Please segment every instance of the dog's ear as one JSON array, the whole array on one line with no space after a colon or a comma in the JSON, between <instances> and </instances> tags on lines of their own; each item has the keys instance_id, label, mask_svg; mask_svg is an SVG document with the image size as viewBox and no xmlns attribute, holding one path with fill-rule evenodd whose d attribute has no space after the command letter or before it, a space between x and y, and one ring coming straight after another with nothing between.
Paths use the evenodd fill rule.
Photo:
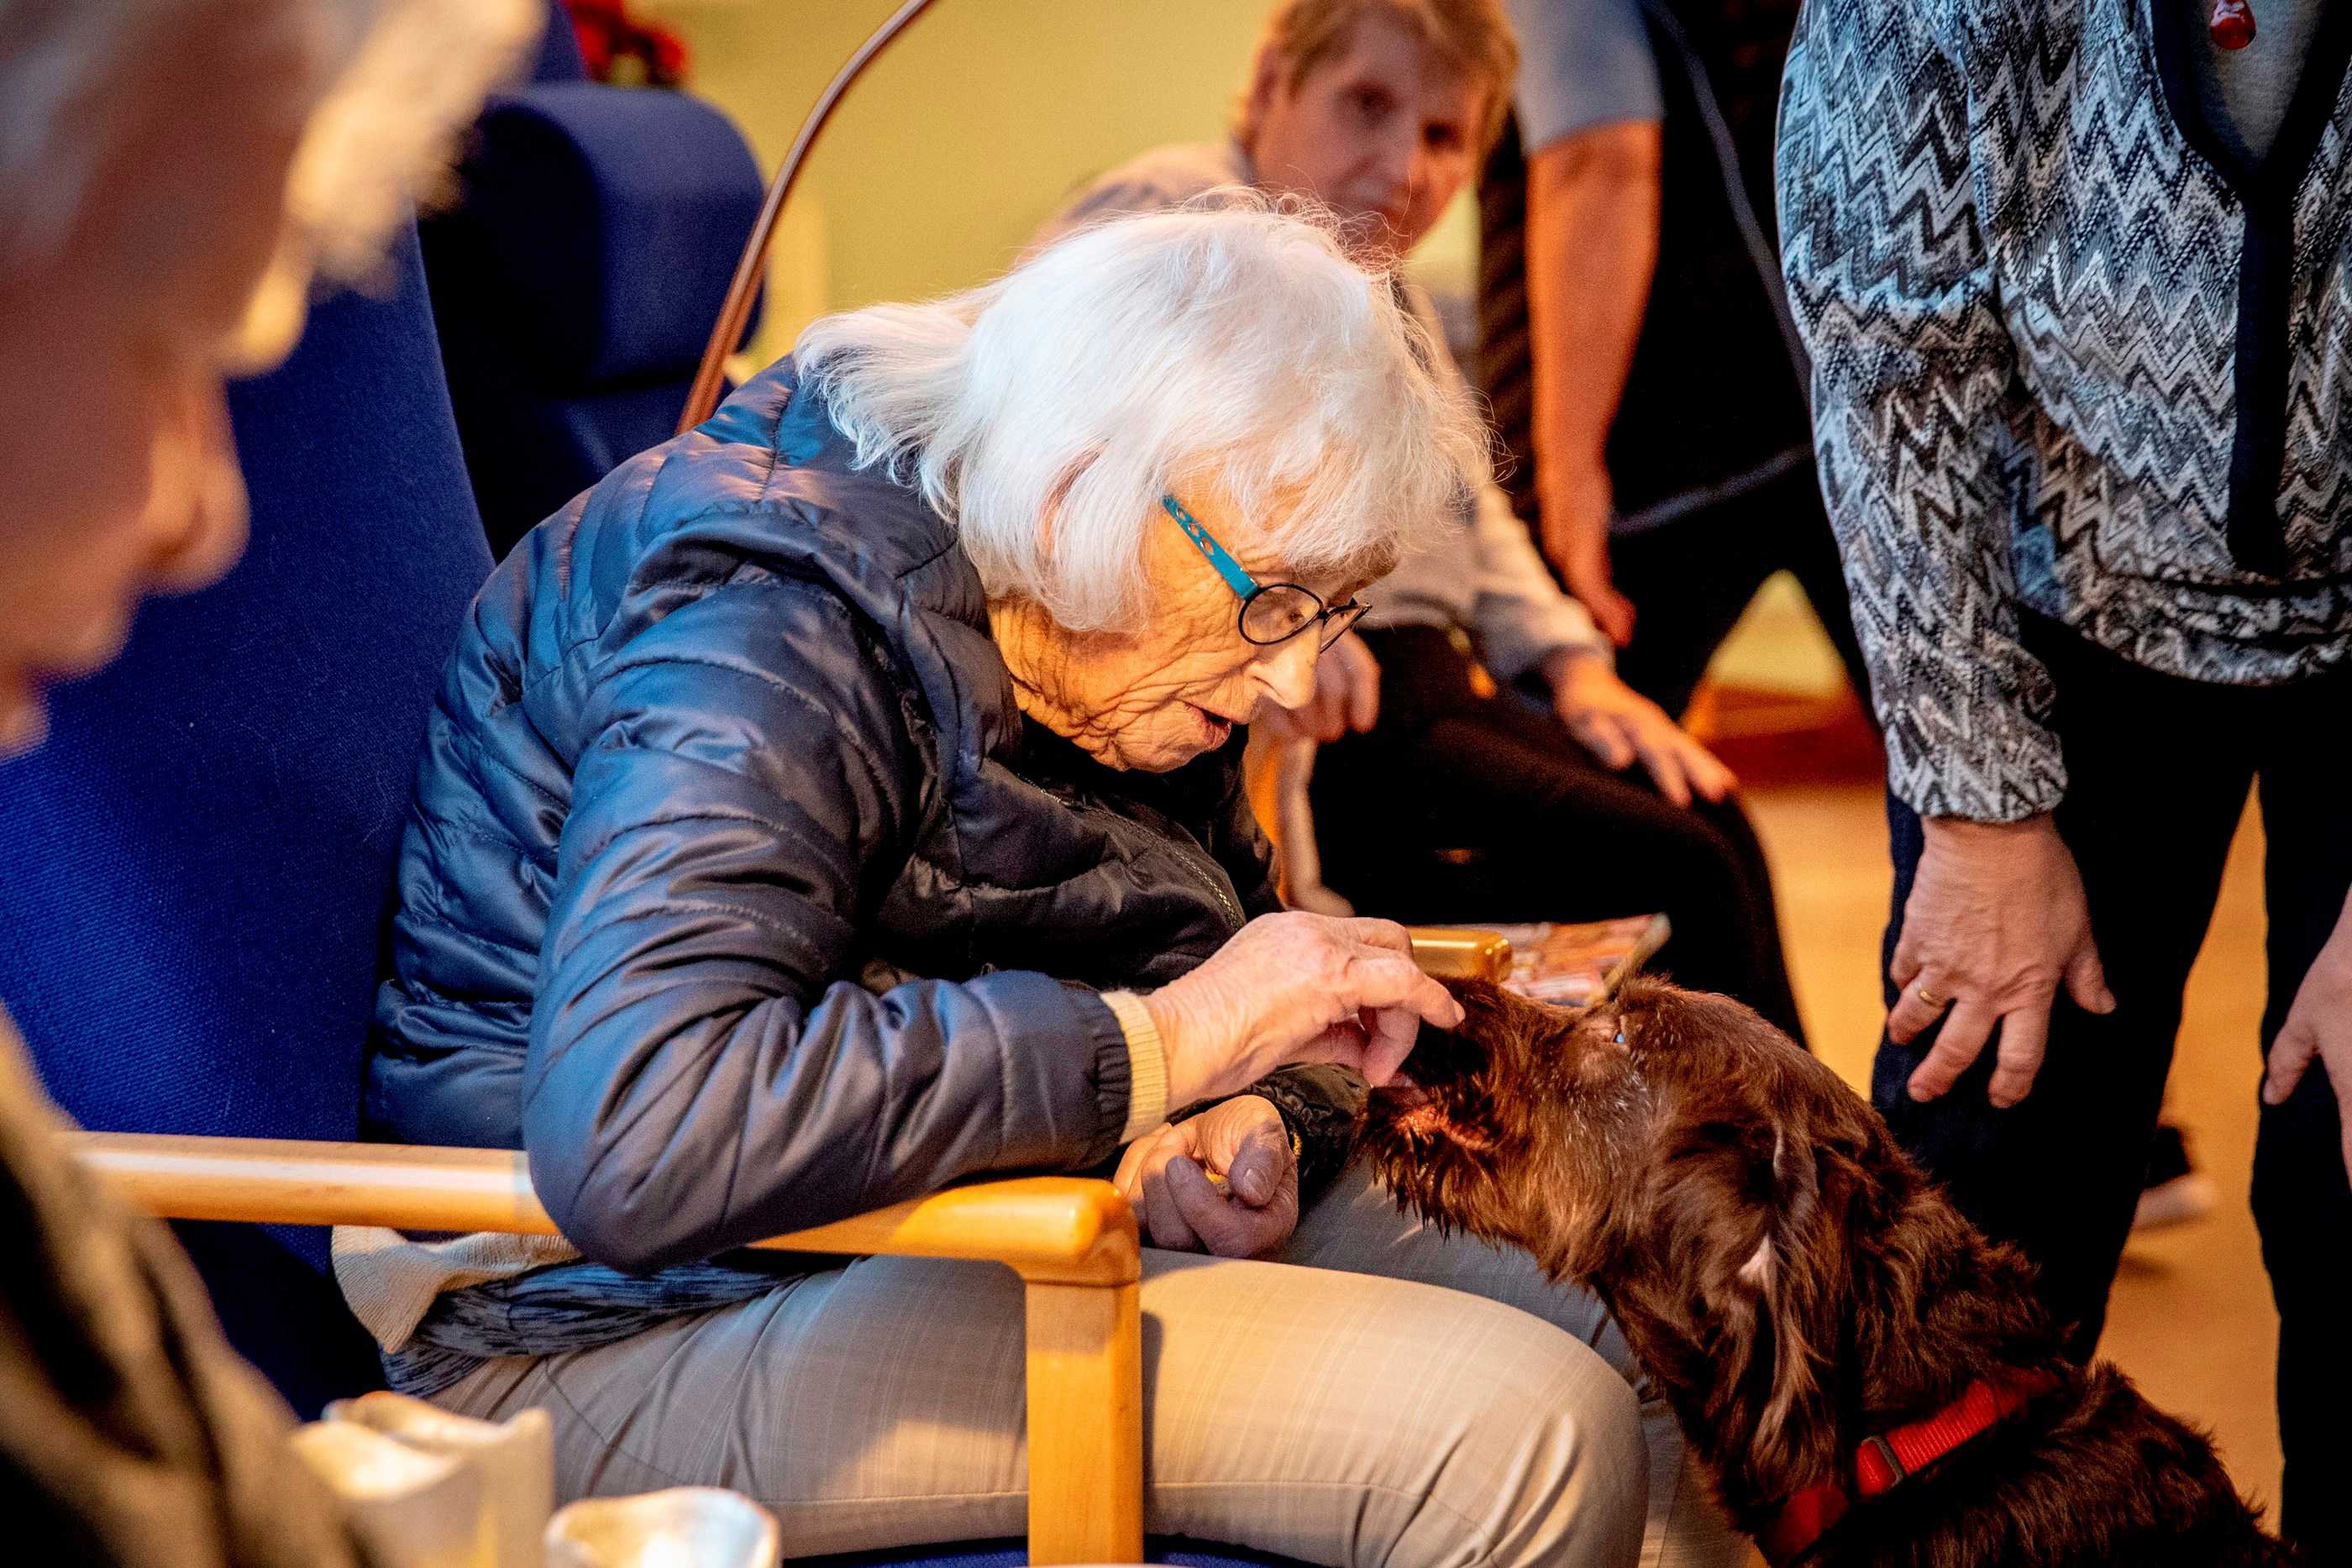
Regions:
<instances>
[{"instance_id":1,"label":"dog's ear","mask_svg":"<svg viewBox=\"0 0 2352 1568\"><path fill-rule=\"evenodd\" d=\"M1717 1289L1732 1299L1717 1303L1726 1321L1735 1324L1747 1362L1741 1380L1757 1398L1752 1458L1762 1473L1776 1476L1803 1475L1834 1457L1834 1416L1821 1407L1821 1375L1832 1328L1822 1321L1824 1296L1815 1232L1820 1208L1820 1175L1813 1151L1775 1129L1769 1148L1752 1148L1741 1216L1753 1223L1731 1245Z\"/></svg>"},{"instance_id":2,"label":"dog's ear","mask_svg":"<svg viewBox=\"0 0 2352 1568\"><path fill-rule=\"evenodd\" d=\"M1784 1258L1800 1245L1819 1202L1819 1172L1808 1150L1793 1148L1783 1129L1775 1129L1769 1155L1759 1162L1755 1186L1763 1193L1756 1245L1733 1276L1738 1286L1770 1301L1790 1267Z\"/></svg>"},{"instance_id":3,"label":"dog's ear","mask_svg":"<svg viewBox=\"0 0 2352 1568\"><path fill-rule=\"evenodd\" d=\"M1701 1292L1717 1315L1742 1318L1772 1310L1787 1281L1793 1248L1815 1206L1819 1179L1803 1151L1792 1149L1782 1133L1760 1124L1741 1129L1745 1135L1726 1150L1719 1178L1727 1189L1711 1198L1717 1214L1711 1228L1717 1233L1700 1282Z\"/></svg>"}]
</instances>

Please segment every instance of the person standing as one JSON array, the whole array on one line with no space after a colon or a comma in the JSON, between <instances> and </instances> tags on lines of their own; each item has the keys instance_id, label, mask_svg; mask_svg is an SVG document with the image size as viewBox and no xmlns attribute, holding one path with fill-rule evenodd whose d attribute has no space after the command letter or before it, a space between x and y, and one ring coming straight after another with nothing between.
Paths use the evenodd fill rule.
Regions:
<instances>
[{"instance_id":1,"label":"person standing","mask_svg":"<svg viewBox=\"0 0 2352 1568\"><path fill-rule=\"evenodd\" d=\"M2328 1563L2352 1559L2341 1408L2352 1393L2352 1353L2340 1326L2352 1287L2352 1198L2343 1105L2352 1095L2352 825L2338 760L2352 695L2352 449L2342 425L2352 383L2352 101L2344 92L2352 6L2260 0L2252 47L2226 51L2201 0L1811 1L1796 32L1780 116L1780 209L1789 293L1811 357L1814 439L1887 738L1895 892L1885 956L1888 1018L1873 1090L1899 1135L1989 1232L2023 1246L2082 1357L2096 1345L2195 956L2250 788L2259 791L2268 844L2268 1062L2252 1198L2281 1321L2278 1390L2287 1533Z\"/></svg>"},{"instance_id":2,"label":"person standing","mask_svg":"<svg viewBox=\"0 0 2352 1568\"><path fill-rule=\"evenodd\" d=\"M1867 706L1867 677L1853 638L1833 537L1822 514L1806 425L1801 359L1778 273L1770 190L1774 108L1796 0L1509 0L1523 47L1513 124L1487 160L1481 182L1481 377L1506 447L1517 460L1506 478L1515 507L1538 529L1546 557L1616 645L1622 677L1671 714L1683 714L1713 656L1769 576L1793 572Z\"/></svg>"}]
</instances>

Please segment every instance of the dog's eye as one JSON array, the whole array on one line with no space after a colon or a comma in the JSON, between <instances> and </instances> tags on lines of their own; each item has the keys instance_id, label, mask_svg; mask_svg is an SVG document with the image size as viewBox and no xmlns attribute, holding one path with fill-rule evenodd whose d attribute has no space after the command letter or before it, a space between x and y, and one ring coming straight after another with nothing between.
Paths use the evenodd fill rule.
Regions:
<instances>
[{"instance_id":1,"label":"dog's eye","mask_svg":"<svg viewBox=\"0 0 2352 1568\"><path fill-rule=\"evenodd\" d=\"M1613 1038L1613 1042L1620 1045L1627 1043L1623 1027L1621 1022Z\"/></svg>"}]
</instances>

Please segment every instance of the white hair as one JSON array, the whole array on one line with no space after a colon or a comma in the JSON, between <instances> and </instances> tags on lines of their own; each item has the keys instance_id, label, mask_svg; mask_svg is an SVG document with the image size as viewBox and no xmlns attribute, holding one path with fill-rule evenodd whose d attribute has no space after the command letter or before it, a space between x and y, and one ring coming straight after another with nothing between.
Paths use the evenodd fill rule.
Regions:
<instances>
[{"instance_id":1,"label":"white hair","mask_svg":"<svg viewBox=\"0 0 2352 1568\"><path fill-rule=\"evenodd\" d=\"M1266 528L1265 541L1295 572L1349 578L1385 574L1418 531L1461 517L1488 473L1485 425L1458 382L1437 373L1431 348L1389 283L1349 262L1328 227L1290 206L1218 193L1213 204L1110 220L1057 240L991 285L925 304L877 306L822 319L802 333L794 351L805 382L821 389L860 466L886 466L954 525L992 599L1027 598L1073 631L1128 624L1147 607L1140 551L1146 528L1172 526L1158 504L1165 493L1197 486Z\"/></svg>"},{"instance_id":2,"label":"white hair","mask_svg":"<svg viewBox=\"0 0 2352 1568\"><path fill-rule=\"evenodd\" d=\"M138 100L173 50L207 33L223 38L226 59L278 39L299 40L315 72L300 102L256 106L257 126L282 110L306 114L289 180L285 232L257 310L299 322L303 295L314 272L342 281L362 280L379 262L385 242L416 199L439 193L454 134L476 116L488 89L514 68L545 14L534 0L0 0L0 268L51 256L80 223L101 172L153 106ZM173 172L160 167L154 180L168 184Z\"/></svg>"}]
</instances>

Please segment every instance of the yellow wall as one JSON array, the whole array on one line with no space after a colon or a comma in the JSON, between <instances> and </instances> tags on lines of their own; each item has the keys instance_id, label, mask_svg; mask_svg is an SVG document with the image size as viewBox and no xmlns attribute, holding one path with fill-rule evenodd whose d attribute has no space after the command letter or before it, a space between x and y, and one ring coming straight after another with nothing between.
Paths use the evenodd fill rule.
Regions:
<instances>
[{"instance_id":1,"label":"yellow wall","mask_svg":"<svg viewBox=\"0 0 2352 1568\"><path fill-rule=\"evenodd\" d=\"M784 351L801 326L821 312L887 299L924 297L981 282L1011 262L1031 232L1076 184L1153 144L1221 135L1228 102L1243 79L1265 0L940 0L860 78L831 121L783 217L772 256L769 304L754 351L762 361ZM693 48L692 89L732 115L772 174L816 94L897 0L644 0L637 9L680 30ZM1465 198L1416 257L1415 270L1436 283L1467 284L1475 237Z\"/></svg>"}]
</instances>

